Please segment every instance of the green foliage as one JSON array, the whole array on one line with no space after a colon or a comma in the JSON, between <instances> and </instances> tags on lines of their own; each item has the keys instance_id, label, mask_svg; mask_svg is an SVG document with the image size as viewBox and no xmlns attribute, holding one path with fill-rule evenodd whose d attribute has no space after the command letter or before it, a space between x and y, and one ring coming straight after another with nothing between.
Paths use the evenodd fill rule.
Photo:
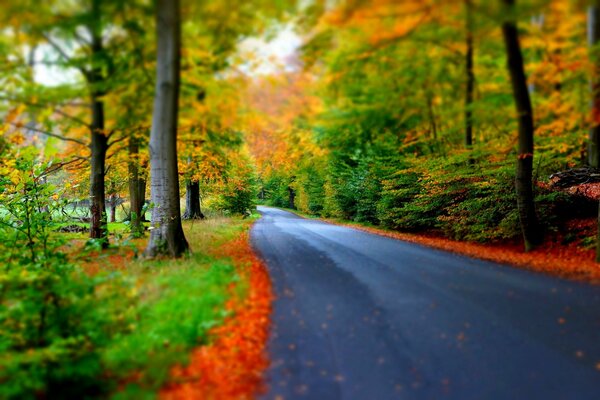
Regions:
<instances>
[{"instance_id":1,"label":"green foliage","mask_svg":"<svg viewBox=\"0 0 600 400\"><path fill-rule=\"evenodd\" d=\"M255 207L256 201L256 175L250 163L245 164L241 163L249 160L244 160L237 162L229 166L226 181L220 195L220 200L215 208L237 214L244 214Z\"/></svg>"},{"instance_id":2,"label":"green foliage","mask_svg":"<svg viewBox=\"0 0 600 400\"><path fill-rule=\"evenodd\" d=\"M514 163L493 161L491 153L476 153L461 152L445 158L397 157L386 155L385 147L367 148L345 157L342 153L332 153L329 168L319 170L306 166L299 168L294 186L298 194L297 208L305 213L379 225L391 229L409 232L436 231L452 239L482 242L517 239L521 235L519 224L514 185ZM574 209L585 210L590 208L584 204L575 204L576 200L564 194L537 186L536 197L539 216L546 230L558 230L566 215L573 215ZM287 197L283 199L285 181L272 179L268 184L273 188L266 193L271 205L287 207ZM538 174L544 174L557 168L556 159L548 158L546 162L538 166ZM280 197L268 197L278 193Z\"/></svg>"},{"instance_id":3,"label":"green foliage","mask_svg":"<svg viewBox=\"0 0 600 400\"><path fill-rule=\"evenodd\" d=\"M43 182L44 172L47 167L36 162L33 149L27 148L17 154L11 175L0 179L1 212L0 222L0 333L0 398L34 398L40 393L53 397L77 398L84 394L101 393L104 389L98 377L103 373L98 349L108 341L111 336L124 330L122 322L113 314L112 306L127 286L126 281L110 277L111 285L99 293L99 289L106 283L105 278L87 276L78 268L68 262L65 256L58 248L63 242L49 239L58 222L52 215L61 205L55 188ZM120 299L120 307L127 308Z\"/></svg>"},{"instance_id":4,"label":"green foliage","mask_svg":"<svg viewBox=\"0 0 600 400\"><path fill-rule=\"evenodd\" d=\"M284 208L289 207L289 194L290 180L284 177L277 175L271 175L262 185L262 195L264 199L267 199L267 204L276 207L282 207Z\"/></svg>"},{"instance_id":5,"label":"green foliage","mask_svg":"<svg viewBox=\"0 0 600 400\"><path fill-rule=\"evenodd\" d=\"M342 160L333 161L330 169L331 179L331 186L337 206L344 218L353 220L357 222L362 222L377 223L377 202L379 201L381 192L381 176L380 161L372 156L358 152L346 161Z\"/></svg>"},{"instance_id":6,"label":"green foliage","mask_svg":"<svg viewBox=\"0 0 600 400\"><path fill-rule=\"evenodd\" d=\"M199 252L182 263L178 261L154 261L143 263L124 273L105 271L91 276L69 261L60 248L64 243L56 229L66 223L56 217L64 206L60 191L43 180L48 166L38 163L34 151L25 149L11 155L12 162L0 166L11 170L0 178L0 358L0 398L17 399L38 397L76 399L87 397L107 397L123 380L132 382L119 397L136 398L154 393L166 380L171 367L176 363L185 362L191 349L208 341L208 331L226 317L225 304L232 283L240 290L244 289L231 263L210 258ZM113 229L124 229L123 225L113 224ZM217 235L230 235L219 231Z\"/></svg>"}]
</instances>

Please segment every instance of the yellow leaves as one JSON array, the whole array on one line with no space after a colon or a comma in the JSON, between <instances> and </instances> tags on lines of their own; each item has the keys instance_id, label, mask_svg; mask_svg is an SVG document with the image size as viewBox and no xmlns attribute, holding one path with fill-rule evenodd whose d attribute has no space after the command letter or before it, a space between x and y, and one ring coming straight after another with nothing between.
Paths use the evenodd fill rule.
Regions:
<instances>
[{"instance_id":1,"label":"yellow leaves","mask_svg":"<svg viewBox=\"0 0 600 400\"><path fill-rule=\"evenodd\" d=\"M5 122L9 124L15 124L19 123L17 121L20 115L24 112L25 108L25 105L21 104L16 107L15 107L10 110L5 118Z\"/></svg>"},{"instance_id":2,"label":"yellow leaves","mask_svg":"<svg viewBox=\"0 0 600 400\"><path fill-rule=\"evenodd\" d=\"M20 131L16 131L10 135L8 139L10 143L11 143L18 146L18 145L22 145L25 141L25 137Z\"/></svg>"}]
</instances>

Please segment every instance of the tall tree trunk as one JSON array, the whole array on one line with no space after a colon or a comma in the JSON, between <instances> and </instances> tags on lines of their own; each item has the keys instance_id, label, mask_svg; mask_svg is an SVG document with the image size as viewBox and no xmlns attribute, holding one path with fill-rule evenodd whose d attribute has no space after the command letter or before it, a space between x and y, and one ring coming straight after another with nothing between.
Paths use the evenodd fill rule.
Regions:
<instances>
[{"instance_id":1,"label":"tall tree trunk","mask_svg":"<svg viewBox=\"0 0 600 400\"><path fill-rule=\"evenodd\" d=\"M138 140L133 133L129 140L129 144L128 148L129 152L129 161L128 165L129 179L130 216L131 235L134 237L142 237L144 230L142 224L143 218L142 213L144 201L145 189L145 180L140 178L139 163L139 145Z\"/></svg>"},{"instance_id":2,"label":"tall tree trunk","mask_svg":"<svg viewBox=\"0 0 600 400\"><path fill-rule=\"evenodd\" d=\"M517 197L517 203L526 252L531 250L542 242L543 234L536 214L534 200L532 176L533 169L534 133L533 113L527 83L519 40L516 19L515 0L502 0L506 8L506 14L509 18L501 25L507 54L508 65L516 108L518 116L519 134L518 153L515 184Z\"/></svg>"},{"instance_id":3,"label":"tall tree trunk","mask_svg":"<svg viewBox=\"0 0 600 400\"><path fill-rule=\"evenodd\" d=\"M138 180L138 208L140 211L140 222L148 222L145 215L145 211L144 206L145 208L146 199L145 199L147 179L144 177L140 177Z\"/></svg>"},{"instance_id":4,"label":"tall tree trunk","mask_svg":"<svg viewBox=\"0 0 600 400\"><path fill-rule=\"evenodd\" d=\"M200 185L198 181L193 180L189 180L186 184L186 209L183 215L183 219L205 219L205 215L203 214L201 209L200 194Z\"/></svg>"},{"instance_id":5,"label":"tall tree trunk","mask_svg":"<svg viewBox=\"0 0 600 400\"><path fill-rule=\"evenodd\" d=\"M474 55L473 40L472 2L472 0L465 0L466 26L466 58L465 62L466 68L466 79L465 108L465 144L468 150L472 147L473 141L473 109L474 87L475 83L473 53Z\"/></svg>"},{"instance_id":6,"label":"tall tree trunk","mask_svg":"<svg viewBox=\"0 0 600 400\"><path fill-rule=\"evenodd\" d=\"M593 0L588 10L588 43L590 47L590 57L593 63L594 67L590 81L591 99L591 111L592 125L589 132L588 157L588 163L591 167L600 168L600 57L600 53L598 47L600 43L600 0ZM599 203L598 218L598 227L596 247L596 262L600 262L600 205Z\"/></svg>"},{"instance_id":7,"label":"tall tree trunk","mask_svg":"<svg viewBox=\"0 0 600 400\"><path fill-rule=\"evenodd\" d=\"M295 199L296 195L295 190L290 186L288 186L289 198L289 208L292 209L296 209L295 203Z\"/></svg>"},{"instance_id":8,"label":"tall tree trunk","mask_svg":"<svg viewBox=\"0 0 600 400\"><path fill-rule=\"evenodd\" d=\"M595 67L590 81L591 101L592 126L589 132L588 157L588 163L591 167L600 168L600 57L600 53L598 47L600 43L600 0L594 0L588 11L588 40L591 54L591 58Z\"/></svg>"},{"instance_id":9,"label":"tall tree trunk","mask_svg":"<svg viewBox=\"0 0 600 400\"><path fill-rule=\"evenodd\" d=\"M90 211L91 216L90 233L90 238L100 240L103 248L108 248L108 235L105 196L105 163L108 146L108 138L105 133L104 104L102 98L104 89L100 88L103 80L103 73L97 62L103 50L100 15L100 0L92 0L92 8L91 13L93 19L89 28L92 38L91 52L92 64L91 71L86 76L88 84L90 88L92 108L91 140Z\"/></svg>"},{"instance_id":10,"label":"tall tree trunk","mask_svg":"<svg viewBox=\"0 0 600 400\"><path fill-rule=\"evenodd\" d=\"M152 127L150 138L151 182L151 196L154 206L152 210L152 230L146 252L147 256L167 255L174 257L180 256L187 251L189 247L181 225L179 184L176 141L177 137L178 106L180 75L180 53L181 33L179 0L157 0L156 7L157 37L157 76Z\"/></svg>"},{"instance_id":11,"label":"tall tree trunk","mask_svg":"<svg viewBox=\"0 0 600 400\"><path fill-rule=\"evenodd\" d=\"M93 116L92 120L91 162L90 203L90 212L91 216L90 235L91 238L101 240L103 249L108 247L108 239L107 220L105 200L105 163L108 146L108 139L104 132L104 108L103 103L93 94L92 104Z\"/></svg>"},{"instance_id":12,"label":"tall tree trunk","mask_svg":"<svg viewBox=\"0 0 600 400\"><path fill-rule=\"evenodd\" d=\"M427 108L429 120L430 128L433 140L434 139L437 143L437 127L436 118L433 105L433 96L426 87L426 92Z\"/></svg>"},{"instance_id":13,"label":"tall tree trunk","mask_svg":"<svg viewBox=\"0 0 600 400\"><path fill-rule=\"evenodd\" d=\"M118 196L115 194L111 194L110 199L110 222L116 222L116 211L118 200Z\"/></svg>"}]
</instances>

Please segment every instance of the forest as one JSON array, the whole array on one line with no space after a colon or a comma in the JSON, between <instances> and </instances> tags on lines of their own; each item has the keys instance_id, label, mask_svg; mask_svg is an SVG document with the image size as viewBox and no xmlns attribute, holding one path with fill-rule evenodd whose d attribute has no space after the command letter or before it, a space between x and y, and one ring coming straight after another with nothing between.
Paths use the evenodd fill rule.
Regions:
<instances>
[{"instance_id":1,"label":"forest","mask_svg":"<svg viewBox=\"0 0 600 400\"><path fill-rule=\"evenodd\" d=\"M252 226L260 218L256 205L291 210L302 216L572 279L600 282L600 40L600 2L596 0L246 0L2 0L0 20L0 399L49 398L251 398L263 389L262 374L269 364L266 352L274 295L269 272L251 244Z\"/></svg>"}]
</instances>

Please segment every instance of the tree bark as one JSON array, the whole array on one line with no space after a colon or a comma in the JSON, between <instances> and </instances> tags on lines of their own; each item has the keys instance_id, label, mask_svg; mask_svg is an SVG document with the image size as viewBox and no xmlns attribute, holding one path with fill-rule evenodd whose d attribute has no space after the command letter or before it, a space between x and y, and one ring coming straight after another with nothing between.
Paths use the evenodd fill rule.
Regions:
<instances>
[{"instance_id":1,"label":"tree bark","mask_svg":"<svg viewBox=\"0 0 600 400\"><path fill-rule=\"evenodd\" d=\"M140 211L140 222L148 222L145 215L145 210L144 208L146 203L146 199L145 199L147 179L144 177L145 178L140 177L138 180L138 208Z\"/></svg>"},{"instance_id":2,"label":"tree bark","mask_svg":"<svg viewBox=\"0 0 600 400\"><path fill-rule=\"evenodd\" d=\"M90 213L91 217L90 234L90 238L101 240L103 249L108 247L108 239L107 220L105 198L105 163L108 146L108 141L107 137L104 133L104 109L103 102L97 99L96 95L92 95L92 103L93 117L92 121L91 162L90 200Z\"/></svg>"},{"instance_id":3,"label":"tree bark","mask_svg":"<svg viewBox=\"0 0 600 400\"><path fill-rule=\"evenodd\" d=\"M105 163L108 146L108 139L105 133L104 104L102 98L104 89L99 88L103 80L102 70L97 61L103 50L100 16L100 0L92 0L92 14L93 20L90 26L90 31L92 38L91 52L92 68L86 76L88 84L90 88L92 109L91 138L91 166L90 189L90 212L91 216L90 233L90 238L100 240L103 248L108 248L108 235L105 196Z\"/></svg>"},{"instance_id":4,"label":"tree bark","mask_svg":"<svg viewBox=\"0 0 600 400\"><path fill-rule=\"evenodd\" d=\"M465 61L466 71L465 115L465 144L468 150L472 147L473 141L473 109L474 88L475 82L473 54L474 56L473 39L472 4L472 0L465 0L466 26L466 57Z\"/></svg>"},{"instance_id":5,"label":"tree bark","mask_svg":"<svg viewBox=\"0 0 600 400\"><path fill-rule=\"evenodd\" d=\"M114 194L113 193L110 197L110 222L116 222L116 211L118 199L118 196Z\"/></svg>"},{"instance_id":6,"label":"tree bark","mask_svg":"<svg viewBox=\"0 0 600 400\"><path fill-rule=\"evenodd\" d=\"M156 7L157 37L157 76L150 144L151 170L152 226L150 238L146 251L147 256L167 255L173 257L177 257L188 251L189 247L181 225L179 182L176 141L177 137L178 107L180 76L180 53L181 33L179 0L157 0Z\"/></svg>"},{"instance_id":7,"label":"tree bark","mask_svg":"<svg viewBox=\"0 0 600 400\"><path fill-rule=\"evenodd\" d=\"M502 25L502 30L507 54L508 68L510 75L515 103L518 116L519 134L518 152L515 184L517 197L517 203L522 231L525 244L525 250L530 251L542 242L543 234L536 214L534 200L532 176L533 168L534 134L533 114L522 57L518 34L515 11L515 0L503 0L508 17Z\"/></svg>"},{"instance_id":8,"label":"tree bark","mask_svg":"<svg viewBox=\"0 0 600 400\"><path fill-rule=\"evenodd\" d=\"M289 198L289 208L292 209L296 209L295 202L295 198L296 194L294 190L291 186L288 186Z\"/></svg>"},{"instance_id":9,"label":"tree bark","mask_svg":"<svg viewBox=\"0 0 600 400\"><path fill-rule=\"evenodd\" d=\"M187 220L192 219L205 219L205 215L203 214L201 209L200 194L200 185L198 181L191 180L186 183L186 209L183 218Z\"/></svg>"},{"instance_id":10,"label":"tree bark","mask_svg":"<svg viewBox=\"0 0 600 400\"><path fill-rule=\"evenodd\" d=\"M591 100L591 109L592 125L589 132L588 155L588 163L591 168L600 168L600 60L598 48L600 41L600 0L593 0L588 10L588 43L590 47L591 59L594 66L593 72L590 80ZM599 202L598 219L598 228L596 246L596 262L600 262L600 204Z\"/></svg>"},{"instance_id":11,"label":"tree bark","mask_svg":"<svg viewBox=\"0 0 600 400\"><path fill-rule=\"evenodd\" d=\"M128 164L129 180L130 216L131 236L136 237L142 237L144 230L142 224L144 220L144 216L142 215L145 198L145 179L140 178L139 157L139 141L132 135L129 139L129 162Z\"/></svg>"},{"instance_id":12,"label":"tree bark","mask_svg":"<svg viewBox=\"0 0 600 400\"><path fill-rule=\"evenodd\" d=\"M600 0L594 0L588 11L588 41L590 48L591 58L595 67L590 80L591 100L591 108L592 126L589 132L588 157L588 164L594 168L600 168L600 59L597 48L600 42Z\"/></svg>"}]
</instances>

